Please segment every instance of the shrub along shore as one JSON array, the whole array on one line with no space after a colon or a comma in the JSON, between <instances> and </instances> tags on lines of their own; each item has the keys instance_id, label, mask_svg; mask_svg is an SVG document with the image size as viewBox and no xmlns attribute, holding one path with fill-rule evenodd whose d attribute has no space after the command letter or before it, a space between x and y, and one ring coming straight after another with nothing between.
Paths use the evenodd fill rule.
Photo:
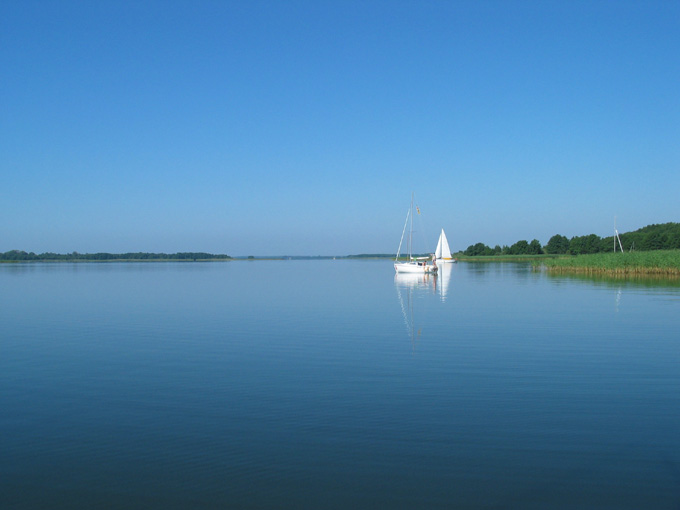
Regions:
<instances>
[{"instance_id":1,"label":"shrub along shore","mask_svg":"<svg viewBox=\"0 0 680 510\"><path fill-rule=\"evenodd\" d=\"M656 251L615 252L568 256L532 261L535 267L545 266L550 272L593 273L619 275L639 275L648 274L674 276L680 277L680 250L654 250Z\"/></svg>"}]
</instances>

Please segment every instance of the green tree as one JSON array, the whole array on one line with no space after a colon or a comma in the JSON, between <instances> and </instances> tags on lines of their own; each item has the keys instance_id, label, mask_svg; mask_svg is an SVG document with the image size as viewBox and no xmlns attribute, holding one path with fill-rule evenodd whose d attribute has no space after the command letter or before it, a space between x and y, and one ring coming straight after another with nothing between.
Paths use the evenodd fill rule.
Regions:
<instances>
[{"instance_id":1,"label":"green tree","mask_svg":"<svg viewBox=\"0 0 680 510\"><path fill-rule=\"evenodd\" d=\"M650 250L656 250L661 249L663 244L662 240L662 236L657 232L651 232L644 237L641 245L641 249L649 251Z\"/></svg>"},{"instance_id":2,"label":"green tree","mask_svg":"<svg viewBox=\"0 0 680 510\"><path fill-rule=\"evenodd\" d=\"M583 248L583 236L575 236L570 239L568 253L575 255L579 254L584 253Z\"/></svg>"},{"instance_id":3,"label":"green tree","mask_svg":"<svg viewBox=\"0 0 680 510\"><path fill-rule=\"evenodd\" d=\"M601 251L602 239L598 236L594 234L591 234L586 236L577 236L572 238L569 243L569 248L568 252L572 254L582 254L597 253Z\"/></svg>"},{"instance_id":4,"label":"green tree","mask_svg":"<svg viewBox=\"0 0 680 510\"><path fill-rule=\"evenodd\" d=\"M511 246L509 250L509 254L514 255L524 255L528 253L529 247L529 243L525 240L520 240Z\"/></svg>"},{"instance_id":5,"label":"green tree","mask_svg":"<svg viewBox=\"0 0 680 510\"><path fill-rule=\"evenodd\" d=\"M533 239L529 244L528 249L528 254L537 255L543 254L543 250L541 244L537 239Z\"/></svg>"},{"instance_id":6,"label":"green tree","mask_svg":"<svg viewBox=\"0 0 680 510\"><path fill-rule=\"evenodd\" d=\"M545 247L545 252L548 254L566 254L569 249L569 239L565 236L557 234L552 236Z\"/></svg>"},{"instance_id":7,"label":"green tree","mask_svg":"<svg viewBox=\"0 0 680 510\"><path fill-rule=\"evenodd\" d=\"M600 252L601 246L601 238L593 233L585 237L584 245L585 253L596 253Z\"/></svg>"},{"instance_id":8,"label":"green tree","mask_svg":"<svg viewBox=\"0 0 680 510\"><path fill-rule=\"evenodd\" d=\"M474 245L470 245L464 252L465 255L472 256L493 255L493 250L481 242Z\"/></svg>"}]
</instances>

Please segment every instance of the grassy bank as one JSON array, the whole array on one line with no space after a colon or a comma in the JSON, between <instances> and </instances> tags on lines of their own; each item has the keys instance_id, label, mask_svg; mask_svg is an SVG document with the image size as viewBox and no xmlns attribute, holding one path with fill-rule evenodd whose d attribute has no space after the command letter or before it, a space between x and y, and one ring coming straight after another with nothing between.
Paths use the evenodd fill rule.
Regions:
<instances>
[{"instance_id":1,"label":"grassy bank","mask_svg":"<svg viewBox=\"0 0 680 510\"><path fill-rule=\"evenodd\" d=\"M534 266L544 266L550 271L557 272L617 274L624 275L637 275L650 274L680 276L680 250L659 250L655 251L646 251L619 253L614 252L572 256L562 256L558 258L533 261Z\"/></svg>"}]
</instances>

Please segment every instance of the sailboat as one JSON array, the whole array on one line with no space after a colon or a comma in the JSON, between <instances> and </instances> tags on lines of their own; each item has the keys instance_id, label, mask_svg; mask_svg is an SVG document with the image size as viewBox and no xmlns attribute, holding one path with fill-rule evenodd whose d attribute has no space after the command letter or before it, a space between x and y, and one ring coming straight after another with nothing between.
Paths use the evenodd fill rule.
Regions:
<instances>
[{"instance_id":1,"label":"sailboat","mask_svg":"<svg viewBox=\"0 0 680 510\"><path fill-rule=\"evenodd\" d=\"M427 257L413 257L412 252L413 222L413 193L411 203L407 215L406 220L396 256L394 265L396 273L418 273L422 274L429 273L436 273L438 270L434 254ZM408 256L406 262L400 262L399 260L401 249L403 243L407 225L409 225L409 218L410 222L409 234L407 241L407 246Z\"/></svg>"},{"instance_id":2,"label":"sailboat","mask_svg":"<svg viewBox=\"0 0 680 510\"><path fill-rule=\"evenodd\" d=\"M441 232L435 252L436 262L440 264L443 263L454 263L458 261L451 256L451 252L446 235L443 228L442 228Z\"/></svg>"}]
</instances>

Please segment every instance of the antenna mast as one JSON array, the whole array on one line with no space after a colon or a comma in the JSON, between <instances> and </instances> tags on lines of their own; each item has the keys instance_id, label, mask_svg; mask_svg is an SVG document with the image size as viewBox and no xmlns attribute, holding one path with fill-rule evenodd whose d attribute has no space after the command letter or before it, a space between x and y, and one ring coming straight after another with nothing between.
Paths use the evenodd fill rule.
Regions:
<instances>
[{"instance_id":1,"label":"antenna mast","mask_svg":"<svg viewBox=\"0 0 680 510\"><path fill-rule=\"evenodd\" d=\"M624 250L623 249L622 245L617 228L616 227L616 215L615 218L615 231L614 248L614 252L616 252L616 247L617 239L621 252L623 253Z\"/></svg>"}]
</instances>

